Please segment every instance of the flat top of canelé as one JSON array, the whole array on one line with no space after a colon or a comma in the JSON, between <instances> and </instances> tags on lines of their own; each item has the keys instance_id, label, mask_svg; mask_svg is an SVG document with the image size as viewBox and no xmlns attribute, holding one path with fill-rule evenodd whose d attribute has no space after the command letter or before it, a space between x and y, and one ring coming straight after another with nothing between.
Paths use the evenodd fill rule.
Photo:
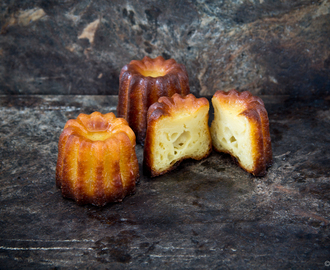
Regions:
<instances>
[{"instance_id":1,"label":"flat top of canel\u00e9","mask_svg":"<svg viewBox=\"0 0 330 270\"><path fill-rule=\"evenodd\" d=\"M112 113L102 114L99 112L94 112L89 115L83 113L78 115L77 119L71 119L65 124L64 131L68 131L92 141L104 141L112 137L116 134L124 132L130 139L133 145L135 145L135 134L128 125L127 121L122 118L118 118Z\"/></svg>"},{"instance_id":2,"label":"flat top of canel\u00e9","mask_svg":"<svg viewBox=\"0 0 330 270\"><path fill-rule=\"evenodd\" d=\"M193 94L189 94L185 96L181 96L181 95L176 93L171 97L162 96L157 102L150 106L148 110L148 120L153 113L157 119L160 115L171 115L183 113L187 113L191 114L206 106L208 110L209 107L209 103L207 99L203 97L201 98L196 98Z\"/></svg>"},{"instance_id":3,"label":"flat top of canel\u00e9","mask_svg":"<svg viewBox=\"0 0 330 270\"><path fill-rule=\"evenodd\" d=\"M241 112L251 109L264 109L264 104L261 98L254 96L248 91L246 91L240 92L234 89L231 90L227 92L218 90L214 95L212 99L212 101L217 100L220 104L224 108L236 110L236 111Z\"/></svg>"},{"instance_id":4,"label":"flat top of canel\u00e9","mask_svg":"<svg viewBox=\"0 0 330 270\"><path fill-rule=\"evenodd\" d=\"M133 69L145 77L160 77L164 76L170 72L176 71L178 72L182 71L182 66L179 64L173 59L166 60L161 56L159 56L153 59L147 56L146 56L141 60L132 60L129 65L129 68Z\"/></svg>"}]
</instances>

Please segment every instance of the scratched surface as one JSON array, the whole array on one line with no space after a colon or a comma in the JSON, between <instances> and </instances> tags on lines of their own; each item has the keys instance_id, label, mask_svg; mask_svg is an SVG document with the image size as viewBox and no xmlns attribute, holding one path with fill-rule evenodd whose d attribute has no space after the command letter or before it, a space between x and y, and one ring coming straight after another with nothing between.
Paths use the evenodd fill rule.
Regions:
<instances>
[{"instance_id":1,"label":"scratched surface","mask_svg":"<svg viewBox=\"0 0 330 270\"><path fill-rule=\"evenodd\" d=\"M57 141L66 121L82 112L89 113L97 110L103 113L116 110L117 98L112 96L0 96L0 202L0 269L83 269L87 268L110 269L249 269L261 268L266 269L328 269L327 263L330 259L330 181L330 111L329 100L292 102L285 98L264 97L269 114L274 159L274 163L264 178L255 178L238 168L229 156L213 152L208 158L200 161L186 161L176 170L161 177L150 179L142 175L135 194L125 199L122 203L112 204L102 208L91 206L79 206L70 200L63 199L59 190L55 186L55 170L57 155ZM142 161L142 146L136 146L140 166Z\"/></svg>"}]
</instances>

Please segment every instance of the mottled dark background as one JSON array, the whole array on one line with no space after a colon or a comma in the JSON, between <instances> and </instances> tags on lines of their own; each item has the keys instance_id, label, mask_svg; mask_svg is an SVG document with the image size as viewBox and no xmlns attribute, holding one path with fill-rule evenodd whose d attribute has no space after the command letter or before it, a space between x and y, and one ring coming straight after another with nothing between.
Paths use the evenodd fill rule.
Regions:
<instances>
[{"instance_id":1,"label":"mottled dark background","mask_svg":"<svg viewBox=\"0 0 330 270\"><path fill-rule=\"evenodd\" d=\"M165 58L173 58L187 67L190 80L191 92L197 95L212 95L217 89L227 90L234 88L241 90L249 90L256 95L288 95L292 97L328 97L330 88L330 2L318 0L224 0L214 1L192 0L149 1L105 0L67 0L53 1L5 0L0 2L0 94L117 94L119 81L118 77L122 67L134 59L141 59L146 55L153 57L161 55Z\"/></svg>"},{"instance_id":2,"label":"mottled dark background","mask_svg":"<svg viewBox=\"0 0 330 270\"><path fill-rule=\"evenodd\" d=\"M62 0L58 1L0 0L0 269L7 269L208 269L329 269L330 253L330 33L330 0L218 0L122 1ZM139 144L136 149L140 168L140 182L134 195L126 198L122 203L110 204L105 207L81 206L70 200L64 200L55 184L55 173L58 139L66 122L82 113L115 111L118 103L118 77L122 67L134 59L140 59L145 56L172 58L186 65L190 79L191 91L197 95L211 95L218 89L247 89L263 98L269 117L274 162L264 178L253 177L239 168L228 155L212 152L208 158L200 161L186 160L174 171L151 180L142 173L143 148Z\"/></svg>"}]
</instances>

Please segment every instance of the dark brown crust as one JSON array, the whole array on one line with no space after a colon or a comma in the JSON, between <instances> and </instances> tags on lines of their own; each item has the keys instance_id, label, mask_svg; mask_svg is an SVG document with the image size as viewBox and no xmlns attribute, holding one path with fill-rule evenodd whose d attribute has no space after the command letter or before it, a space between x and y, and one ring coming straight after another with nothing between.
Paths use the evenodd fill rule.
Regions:
<instances>
[{"instance_id":1,"label":"dark brown crust","mask_svg":"<svg viewBox=\"0 0 330 270\"><path fill-rule=\"evenodd\" d=\"M138 163L135 151L135 136L132 130L128 126L125 120L116 118L112 113L104 115L97 113L89 115L80 114L76 120L69 120L66 125L59 139L58 158L56 169L56 185L61 189L63 197L69 198L74 200L79 204L90 204L102 206L110 202L119 202L126 196L135 192L135 185L139 178ZM111 137L103 141L92 141L85 136L88 129L94 131L107 129L114 134ZM105 170L111 170L111 191L107 191L104 185L104 180ZM95 188L93 194L87 194L86 179L92 179L92 183ZM123 188L122 170L129 170L129 175L125 188ZM72 171L76 171L75 186L72 186L73 177L71 175ZM123 169L120 166L120 159L125 158Z\"/></svg>"},{"instance_id":2,"label":"dark brown crust","mask_svg":"<svg viewBox=\"0 0 330 270\"><path fill-rule=\"evenodd\" d=\"M256 166L249 172L256 176L263 176L266 174L266 170L272 163L272 155L271 140L269 130L269 122L268 115L263 102L259 97L253 96L250 92L246 91L242 92L238 92L237 90L233 89L228 92L218 91L214 94L214 98L220 99L224 102L231 103L229 102L235 103L236 102L241 103L243 109L242 110L241 114L247 117L249 121L253 126L254 137L253 144L253 149L257 149L254 153L256 162ZM247 169L242 166L238 160L238 164L245 170ZM224 152L216 149L219 152ZM225 153L231 154L232 153L226 152Z\"/></svg>"},{"instance_id":3,"label":"dark brown crust","mask_svg":"<svg viewBox=\"0 0 330 270\"><path fill-rule=\"evenodd\" d=\"M202 106L207 104L209 107L209 101L205 98L196 98L193 94L189 94L183 97L179 94L175 94L171 97L162 97L155 103L149 107L148 114L148 125L145 143L144 148L143 171L144 174L153 177L159 176L167 173L177 168L183 160L188 158L183 158L179 160L166 170L160 171L156 171L153 167L153 161L151 158L151 154L153 150L154 140L154 136L152 132L155 128L154 127L160 118L165 116L169 116L175 113L179 110L184 110L185 106L192 108L193 107L198 108ZM205 155L198 158L193 158L196 160L200 160L207 157L211 153L212 149L212 144L211 139L207 150L209 151ZM207 124L209 115L207 113L206 118L206 122Z\"/></svg>"},{"instance_id":4,"label":"dark brown crust","mask_svg":"<svg viewBox=\"0 0 330 270\"><path fill-rule=\"evenodd\" d=\"M143 162L143 173L147 176L148 176L152 178L154 177L163 175L167 173L176 169L181 163L185 158L181 158L183 159L179 160L175 163L169 168L166 170L161 171L157 171L153 169L152 168L152 163L149 159ZM207 157L208 155L204 156Z\"/></svg>"},{"instance_id":5,"label":"dark brown crust","mask_svg":"<svg viewBox=\"0 0 330 270\"><path fill-rule=\"evenodd\" d=\"M147 114L148 108L162 96L172 96L175 92L184 95L190 94L188 75L185 66L177 63L174 59L164 60L164 58L160 56L154 59L145 56L141 61L134 60L122 68L120 75L119 90L119 96L117 110L117 116L126 119L136 135L138 142L143 144L145 138L147 126ZM157 77L145 77L139 72L146 64L160 66L166 69L167 73L163 76Z\"/></svg>"},{"instance_id":6,"label":"dark brown crust","mask_svg":"<svg viewBox=\"0 0 330 270\"><path fill-rule=\"evenodd\" d=\"M256 162L254 169L249 172L253 174L253 175L258 176L264 176L266 173L265 155L264 151L263 138L261 121L260 116L257 110L253 109L248 109L241 113L249 119L249 123L253 126L253 132L252 149L255 149L253 157Z\"/></svg>"}]
</instances>

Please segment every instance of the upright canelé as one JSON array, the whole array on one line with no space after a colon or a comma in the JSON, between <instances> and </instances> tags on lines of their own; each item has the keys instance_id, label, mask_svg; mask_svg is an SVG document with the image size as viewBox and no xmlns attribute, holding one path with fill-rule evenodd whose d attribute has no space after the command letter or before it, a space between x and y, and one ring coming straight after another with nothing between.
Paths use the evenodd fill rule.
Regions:
<instances>
[{"instance_id":1,"label":"upright canel\u00e9","mask_svg":"<svg viewBox=\"0 0 330 270\"><path fill-rule=\"evenodd\" d=\"M138 142L143 144L145 139L147 124L147 109L162 96L171 96L176 93L183 95L187 95L190 91L188 77L185 66L177 63L174 59L164 60L164 58L160 56L154 59L145 56L142 60L134 60L123 67L120 74L119 89L119 98L117 110L117 116L125 118L135 133Z\"/></svg>"},{"instance_id":2,"label":"upright canel\u00e9","mask_svg":"<svg viewBox=\"0 0 330 270\"><path fill-rule=\"evenodd\" d=\"M253 96L250 92L246 91L241 93L233 89L229 92L217 91L212 98L212 102L214 109L214 119L210 128L213 144L217 151L228 153L234 157L242 168L256 176L262 176L266 174L266 170L272 163L272 153L268 115L263 102L259 97Z\"/></svg>"},{"instance_id":3,"label":"upright canel\u00e9","mask_svg":"<svg viewBox=\"0 0 330 270\"><path fill-rule=\"evenodd\" d=\"M98 206L102 206L110 202L117 202L135 191L136 182L139 177L139 169L135 149L135 134L124 119L115 117L113 113L102 114L94 111L91 115L81 114L75 119L69 120L66 124L59 140L58 149L58 157L56 169L56 184L60 188L64 197L73 199L80 204L93 204Z\"/></svg>"}]
</instances>

